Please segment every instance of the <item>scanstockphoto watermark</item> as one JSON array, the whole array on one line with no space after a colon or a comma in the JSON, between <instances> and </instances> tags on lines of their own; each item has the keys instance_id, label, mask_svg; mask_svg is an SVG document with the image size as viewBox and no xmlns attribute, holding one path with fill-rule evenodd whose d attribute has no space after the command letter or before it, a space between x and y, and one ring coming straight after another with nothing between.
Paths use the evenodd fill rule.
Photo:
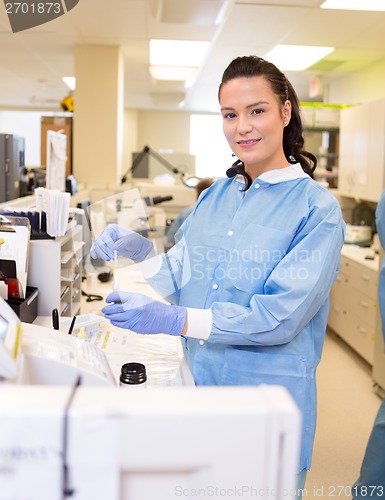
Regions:
<instances>
[{"instance_id":1,"label":"scanstockphoto watermark","mask_svg":"<svg viewBox=\"0 0 385 500\"><path fill-rule=\"evenodd\" d=\"M79 0L53 0L49 1L45 0L33 1L35 0L15 1L10 1L4 0L4 5L13 33L23 31L51 21L65 14L76 6L79 2Z\"/></svg>"},{"instance_id":2,"label":"scanstockphoto watermark","mask_svg":"<svg viewBox=\"0 0 385 500\"><path fill-rule=\"evenodd\" d=\"M228 280L234 282L239 281L251 283L254 283L261 280L265 281L272 272L274 270L266 264L252 267L243 267L239 265L235 265L229 264L225 267L220 267L216 269L214 274L210 265L201 263L192 264L192 273L196 279L209 280L214 279L217 281ZM290 280L307 280L309 277L309 268L302 265L300 266L292 266L277 268L274 271L274 278L281 281Z\"/></svg>"},{"instance_id":3,"label":"scanstockphoto watermark","mask_svg":"<svg viewBox=\"0 0 385 500\"><path fill-rule=\"evenodd\" d=\"M210 485L203 488L187 488L180 486L176 486L174 492L175 497L184 498L255 498L283 498L281 497L293 498L297 497L298 493L303 493L302 490L284 488L286 489L279 490L272 488L260 488L249 485L225 487L221 487Z\"/></svg>"},{"instance_id":4,"label":"scanstockphoto watermark","mask_svg":"<svg viewBox=\"0 0 385 500\"><path fill-rule=\"evenodd\" d=\"M287 264L283 266L276 265L285 258L285 253L278 250L261 250L251 246L240 251L235 250L229 251L221 249L212 249L205 247L193 247L191 255L191 270L196 279L210 279L214 276L215 280L220 280L227 279L231 281L242 280L242 281L253 282L263 279L264 280L274 271L274 278L280 280L307 280L312 269L322 262L322 252L319 250L293 250L287 258Z\"/></svg>"},{"instance_id":5,"label":"scanstockphoto watermark","mask_svg":"<svg viewBox=\"0 0 385 500\"><path fill-rule=\"evenodd\" d=\"M320 263L322 258L322 252L318 249L300 249L294 248L289 254L285 251L278 249L262 249L255 245L249 245L240 250L236 249L229 250L212 248L205 246L195 246L192 250L192 255L195 262L200 262L204 261L221 263L226 262L230 259L234 262L243 262L247 261L264 262L275 264L282 260L288 254L292 261L303 262Z\"/></svg>"},{"instance_id":6,"label":"scanstockphoto watermark","mask_svg":"<svg viewBox=\"0 0 385 500\"><path fill-rule=\"evenodd\" d=\"M242 486L224 487L212 486L208 486L200 488L187 488L180 486L176 486L174 492L175 497L186 498L259 498L295 498L300 495L304 498L314 499L315 498L344 498L348 497L371 498L381 498L385 497L385 491L383 485L360 485L356 486L344 485L315 485L311 488L296 489L283 488L285 489L265 488L260 488L248 485Z\"/></svg>"}]
</instances>

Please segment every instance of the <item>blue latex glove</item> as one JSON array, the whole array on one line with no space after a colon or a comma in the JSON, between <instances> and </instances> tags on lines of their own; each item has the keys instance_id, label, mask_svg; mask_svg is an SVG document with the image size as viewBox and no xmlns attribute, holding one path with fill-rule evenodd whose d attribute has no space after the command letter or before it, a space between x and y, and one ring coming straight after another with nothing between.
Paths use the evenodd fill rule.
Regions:
<instances>
[{"instance_id":1,"label":"blue latex glove","mask_svg":"<svg viewBox=\"0 0 385 500\"><path fill-rule=\"evenodd\" d=\"M116 224L109 224L98 237L93 244L90 250L90 256L94 259L100 258L106 261L109 261L114 258L114 251L123 256L131 259L136 262L139 262L143 260L154 250L151 242L146 238L131 230L122 228Z\"/></svg>"},{"instance_id":2,"label":"blue latex glove","mask_svg":"<svg viewBox=\"0 0 385 500\"><path fill-rule=\"evenodd\" d=\"M113 292L107 296L106 301L109 305L104 307L102 311L107 319L115 326L128 329L140 334L156 334L163 333L176 336L181 335L186 322L187 312L186 307L165 304L155 300L143 294L126 292Z\"/></svg>"}]
</instances>

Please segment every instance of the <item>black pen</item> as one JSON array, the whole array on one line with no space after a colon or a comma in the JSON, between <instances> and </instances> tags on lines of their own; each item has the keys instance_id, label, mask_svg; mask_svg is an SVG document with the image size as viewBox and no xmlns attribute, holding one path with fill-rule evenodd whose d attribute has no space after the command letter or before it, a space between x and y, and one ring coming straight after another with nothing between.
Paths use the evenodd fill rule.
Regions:
<instances>
[{"instance_id":1,"label":"black pen","mask_svg":"<svg viewBox=\"0 0 385 500\"><path fill-rule=\"evenodd\" d=\"M59 330L59 316L58 311L56 308L52 310L52 319L53 329L55 330Z\"/></svg>"},{"instance_id":2,"label":"black pen","mask_svg":"<svg viewBox=\"0 0 385 500\"><path fill-rule=\"evenodd\" d=\"M70 335L72 334L76 320L76 315L75 315L72 320L70 326L68 333Z\"/></svg>"}]
</instances>

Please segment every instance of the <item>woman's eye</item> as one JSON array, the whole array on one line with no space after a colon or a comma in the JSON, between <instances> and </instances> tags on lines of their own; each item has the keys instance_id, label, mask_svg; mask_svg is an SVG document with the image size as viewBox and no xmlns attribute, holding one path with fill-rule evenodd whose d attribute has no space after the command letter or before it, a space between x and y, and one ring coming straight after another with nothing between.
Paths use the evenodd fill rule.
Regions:
<instances>
[{"instance_id":1,"label":"woman's eye","mask_svg":"<svg viewBox=\"0 0 385 500\"><path fill-rule=\"evenodd\" d=\"M252 114L260 114L264 112L264 110L260 109L254 109L252 112Z\"/></svg>"},{"instance_id":2,"label":"woman's eye","mask_svg":"<svg viewBox=\"0 0 385 500\"><path fill-rule=\"evenodd\" d=\"M222 116L224 117L222 118L227 119L236 117L236 114L234 113L228 113Z\"/></svg>"}]
</instances>

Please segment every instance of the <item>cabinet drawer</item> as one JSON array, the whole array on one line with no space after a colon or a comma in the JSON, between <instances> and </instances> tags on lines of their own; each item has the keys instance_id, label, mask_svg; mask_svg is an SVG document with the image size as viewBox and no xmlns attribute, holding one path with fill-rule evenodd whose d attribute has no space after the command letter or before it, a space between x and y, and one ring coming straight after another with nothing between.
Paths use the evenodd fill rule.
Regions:
<instances>
[{"instance_id":1,"label":"cabinet drawer","mask_svg":"<svg viewBox=\"0 0 385 500\"><path fill-rule=\"evenodd\" d=\"M371 325L374 329L376 321L376 313L377 303L374 299L369 296L362 293L355 288L348 286L344 294L341 298L341 300L345 305L348 311L352 311L360 320Z\"/></svg>"},{"instance_id":2,"label":"cabinet drawer","mask_svg":"<svg viewBox=\"0 0 385 500\"><path fill-rule=\"evenodd\" d=\"M373 366L374 350L375 328L360 320L355 314L348 312L346 316L346 323L345 328L341 337L369 363Z\"/></svg>"},{"instance_id":3,"label":"cabinet drawer","mask_svg":"<svg viewBox=\"0 0 385 500\"><path fill-rule=\"evenodd\" d=\"M344 297L348 288L348 278L346 274L342 272L340 272L337 277L331 289L331 293L330 296L331 300L339 300L339 298Z\"/></svg>"},{"instance_id":4,"label":"cabinet drawer","mask_svg":"<svg viewBox=\"0 0 385 500\"><path fill-rule=\"evenodd\" d=\"M343 340L368 362L372 365L374 356L374 348L375 328L361 320L357 315L348 310L341 304L333 304L330 309L328 321L328 326L334 330Z\"/></svg>"},{"instance_id":5,"label":"cabinet drawer","mask_svg":"<svg viewBox=\"0 0 385 500\"><path fill-rule=\"evenodd\" d=\"M377 295L375 300L369 295L363 293L351 285L351 278L342 273L340 273L333 285L330 295L331 308L334 305L339 304L347 310L351 310L362 320L368 323L374 327L376 319Z\"/></svg>"},{"instance_id":6,"label":"cabinet drawer","mask_svg":"<svg viewBox=\"0 0 385 500\"><path fill-rule=\"evenodd\" d=\"M337 334L344 330L346 323L346 309L344 305L336 299L335 301L331 302L329 312L328 320L327 322L329 327L333 329Z\"/></svg>"},{"instance_id":7,"label":"cabinet drawer","mask_svg":"<svg viewBox=\"0 0 385 500\"><path fill-rule=\"evenodd\" d=\"M343 274L348 276L349 286L353 287L357 289L361 292L370 297L376 301L377 299L378 274L375 271L364 266L362 266L350 260L343 259L341 269L343 270Z\"/></svg>"}]
</instances>

